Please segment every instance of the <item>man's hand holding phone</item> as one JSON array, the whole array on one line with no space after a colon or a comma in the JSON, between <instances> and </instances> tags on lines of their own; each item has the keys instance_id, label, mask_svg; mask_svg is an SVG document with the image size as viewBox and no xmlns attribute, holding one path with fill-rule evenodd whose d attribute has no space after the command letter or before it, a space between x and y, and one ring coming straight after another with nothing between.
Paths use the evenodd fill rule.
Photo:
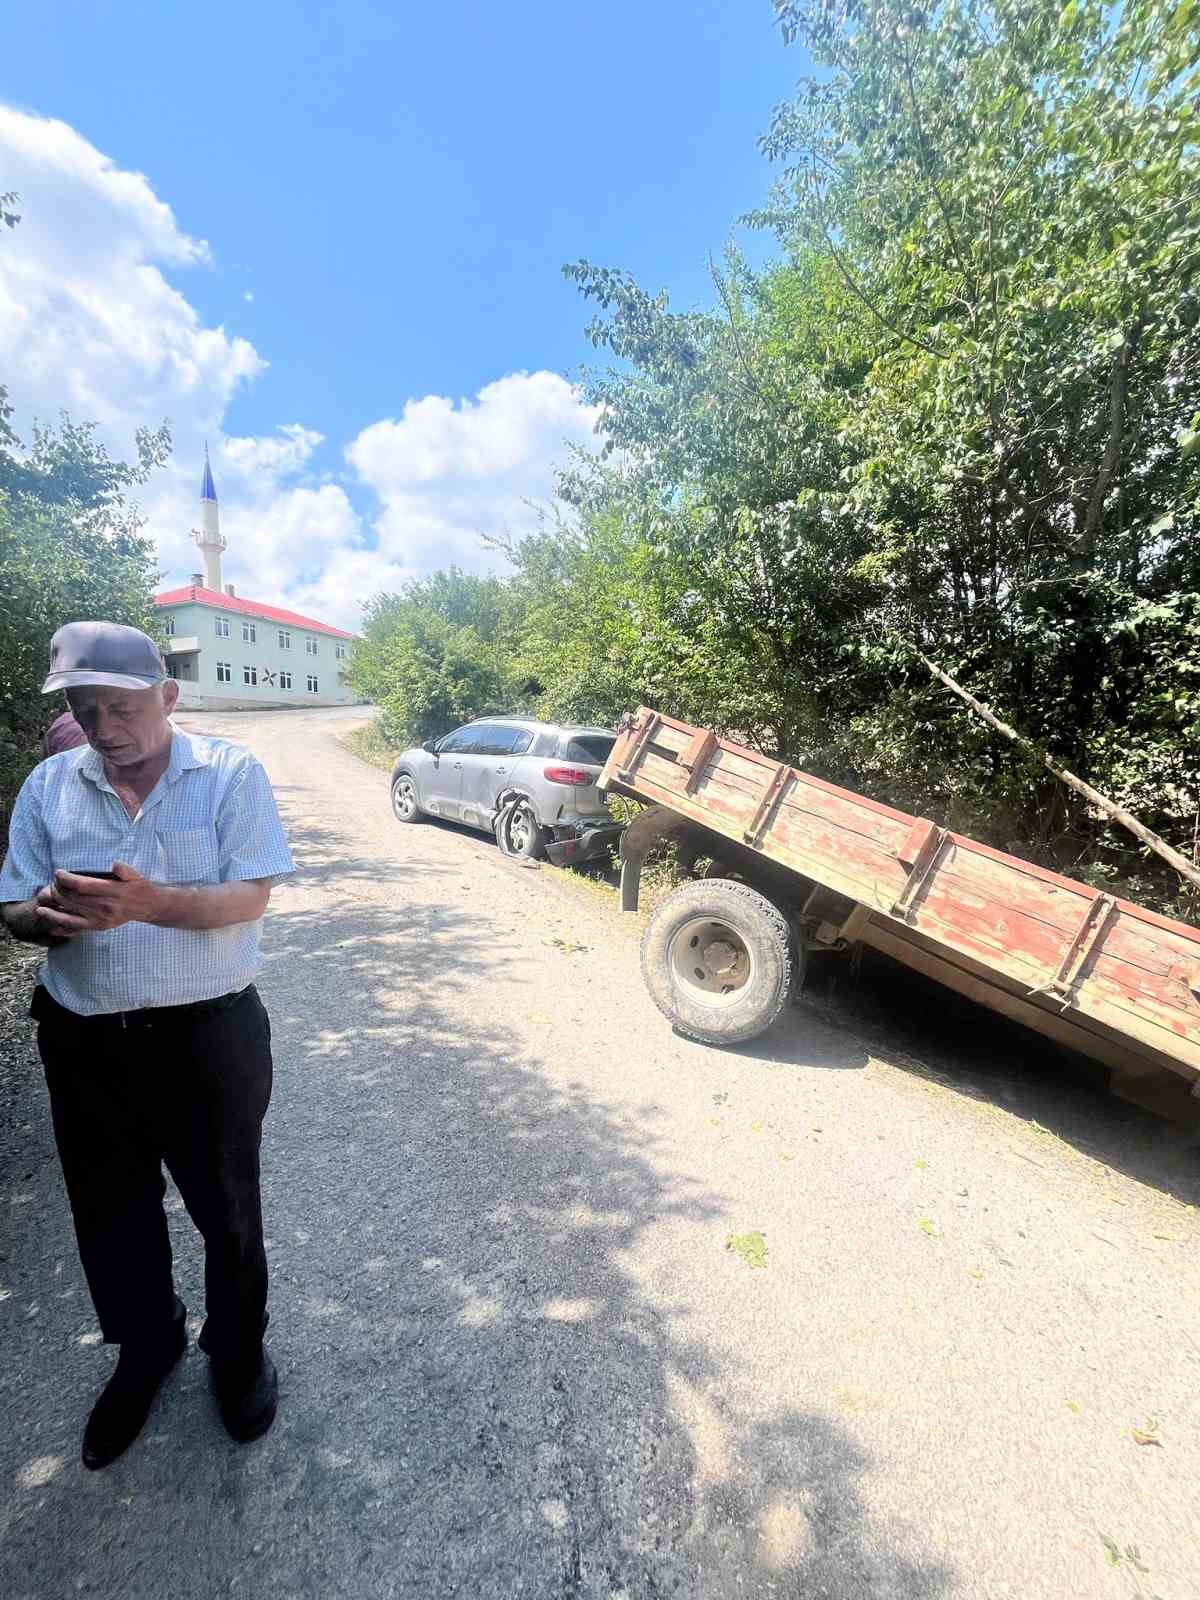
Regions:
<instances>
[{"instance_id":1,"label":"man's hand holding phone","mask_svg":"<svg viewBox=\"0 0 1200 1600\"><path fill-rule=\"evenodd\" d=\"M35 896L36 918L47 933L57 939L69 939L87 933L112 929L133 921L153 922L160 905L161 886L145 878L128 864L117 862L110 872L56 870L53 882Z\"/></svg>"}]
</instances>

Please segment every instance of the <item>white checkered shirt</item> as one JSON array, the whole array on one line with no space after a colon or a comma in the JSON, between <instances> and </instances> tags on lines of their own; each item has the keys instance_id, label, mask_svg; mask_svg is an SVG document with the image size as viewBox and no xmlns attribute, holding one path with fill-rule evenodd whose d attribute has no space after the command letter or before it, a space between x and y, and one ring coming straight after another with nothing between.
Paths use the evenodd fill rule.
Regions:
<instances>
[{"instance_id":1,"label":"white checkered shirt","mask_svg":"<svg viewBox=\"0 0 1200 1600\"><path fill-rule=\"evenodd\" d=\"M13 811L7 855L0 878L0 903L29 900L51 880L54 869L107 871L122 860L150 879L181 886L252 880L278 881L295 870L267 774L248 751L223 741L192 736L176 730L166 771L133 820L105 777L101 755L86 746L44 760L26 780ZM252 982L259 966L259 920L214 930L182 930L135 923L78 937L50 950L40 978L54 999L74 1013L92 1015L198 1002L240 990Z\"/></svg>"}]
</instances>

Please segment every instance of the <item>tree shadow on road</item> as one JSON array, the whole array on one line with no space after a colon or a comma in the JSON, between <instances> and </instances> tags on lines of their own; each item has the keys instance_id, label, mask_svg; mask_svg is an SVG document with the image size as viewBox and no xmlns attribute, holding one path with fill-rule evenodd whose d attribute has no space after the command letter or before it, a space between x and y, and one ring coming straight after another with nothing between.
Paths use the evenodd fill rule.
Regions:
<instances>
[{"instance_id":1,"label":"tree shadow on road","mask_svg":"<svg viewBox=\"0 0 1200 1600\"><path fill-rule=\"evenodd\" d=\"M805 1406L803 1394L769 1415L733 1353L715 1350L671 1253L634 1248L688 1230L753 1294L753 1273L723 1249L723 1199L678 1171L646 1105L600 1103L583 1083L552 1083L546 1068L557 1050L579 1048L575 1033L551 1034L539 1055L519 1055L488 1010L489 939L472 917L447 907L339 905L281 910L272 923L264 987L274 1018L278 1066L263 1180L273 1275L272 1342L284 1379L277 1427L256 1446L233 1447L216 1422L200 1357L190 1352L139 1445L104 1474L85 1475L75 1462L82 1362L41 1398L53 1417L23 1409L1 1452L15 1493L1 1570L11 1600L80 1592L142 1600L188 1600L236 1591L261 1597L560 1597L588 1600L825 1594L835 1600L935 1597L954 1589L953 1571L922 1549L919 1532L878 1526L865 1510L857 1484L872 1465L840 1423ZM13 1358L32 1367L60 1356L23 1329ZM191 1235L180 1240L181 1278L196 1284L200 1268ZM444 938L454 962L430 962L429 942Z\"/></svg>"},{"instance_id":2,"label":"tree shadow on road","mask_svg":"<svg viewBox=\"0 0 1200 1600\"><path fill-rule=\"evenodd\" d=\"M280 784L274 789L286 818L287 835L297 870L290 882L297 885L317 885L337 890L343 899L354 892L342 886L366 883L381 885L401 885L419 876L438 873L442 868L408 857L393 857L377 854L356 857L348 854L346 834L335 825L316 821L302 814L297 800L288 797L301 792Z\"/></svg>"}]
</instances>

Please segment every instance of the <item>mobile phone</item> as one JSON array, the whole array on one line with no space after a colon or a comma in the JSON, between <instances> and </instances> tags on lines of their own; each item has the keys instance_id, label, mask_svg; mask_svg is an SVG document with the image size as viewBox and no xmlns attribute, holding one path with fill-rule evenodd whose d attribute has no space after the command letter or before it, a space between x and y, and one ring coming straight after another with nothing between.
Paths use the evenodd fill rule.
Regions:
<instances>
[{"instance_id":1,"label":"mobile phone","mask_svg":"<svg viewBox=\"0 0 1200 1600\"><path fill-rule=\"evenodd\" d=\"M67 869L74 871L74 875L94 879L109 881L118 881L115 872L111 871L99 871L80 869Z\"/></svg>"}]
</instances>

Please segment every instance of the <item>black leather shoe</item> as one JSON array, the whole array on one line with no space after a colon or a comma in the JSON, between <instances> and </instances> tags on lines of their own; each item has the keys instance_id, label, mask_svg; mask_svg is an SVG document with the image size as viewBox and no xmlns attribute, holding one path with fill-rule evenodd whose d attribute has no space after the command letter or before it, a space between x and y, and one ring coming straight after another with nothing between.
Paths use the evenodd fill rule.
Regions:
<instances>
[{"instance_id":1,"label":"black leather shoe","mask_svg":"<svg viewBox=\"0 0 1200 1600\"><path fill-rule=\"evenodd\" d=\"M268 1353L263 1349L255 1362L223 1368L214 1365L213 1376L222 1418L228 1432L237 1442L248 1442L266 1434L275 1419L278 1403L278 1378L276 1369Z\"/></svg>"},{"instance_id":2,"label":"black leather shoe","mask_svg":"<svg viewBox=\"0 0 1200 1600\"><path fill-rule=\"evenodd\" d=\"M122 1345L116 1368L92 1410L85 1428L81 1453L84 1466L92 1471L105 1468L128 1448L141 1432L163 1380L181 1357L186 1346L186 1334L183 1317L178 1316L168 1342L154 1346Z\"/></svg>"}]
</instances>

